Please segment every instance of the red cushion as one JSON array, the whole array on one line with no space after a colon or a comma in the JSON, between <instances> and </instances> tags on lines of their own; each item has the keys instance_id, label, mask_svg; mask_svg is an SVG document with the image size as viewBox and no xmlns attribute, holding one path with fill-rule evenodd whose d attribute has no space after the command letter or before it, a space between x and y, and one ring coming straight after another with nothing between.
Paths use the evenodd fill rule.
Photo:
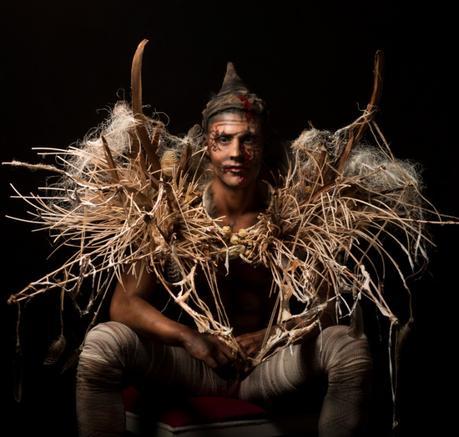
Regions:
<instances>
[{"instance_id":1,"label":"red cushion","mask_svg":"<svg viewBox=\"0 0 459 437\"><path fill-rule=\"evenodd\" d=\"M133 386L129 386L123 390L122 395L125 410L128 411L133 412L137 412L139 409L140 398L140 394L138 390L134 387Z\"/></svg>"},{"instance_id":2,"label":"red cushion","mask_svg":"<svg viewBox=\"0 0 459 437\"><path fill-rule=\"evenodd\" d=\"M221 422L244 419L257 418L266 416L265 410L259 406L243 400L231 398L208 396L200 396L186 399L179 405L173 406L162 412L160 416L160 421L173 427L177 427L204 423Z\"/></svg>"},{"instance_id":3,"label":"red cushion","mask_svg":"<svg viewBox=\"0 0 459 437\"><path fill-rule=\"evenodd\" d=\"M172 427L177 427L204 423L221 422L235 420L265 417L266 413L264 409L259 406L249 402L239 399L211 396L195 396L197 397L180 398L175 405L168 404L166 408L160 413L159 418L160 421ZM134 387L130 386L123 391L123 399L126 411L137 412L140 398L140 393Z\"/></svg>"}]
</instances>

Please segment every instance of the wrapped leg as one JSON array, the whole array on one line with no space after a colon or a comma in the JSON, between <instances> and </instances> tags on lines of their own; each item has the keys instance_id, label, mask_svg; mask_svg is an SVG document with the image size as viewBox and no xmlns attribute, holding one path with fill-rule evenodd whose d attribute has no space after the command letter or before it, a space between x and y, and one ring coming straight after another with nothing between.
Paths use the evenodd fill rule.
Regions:
<instances>
[{"instance_id":1,"label":"wrapped leg","mask_svg":"<svg viewBox=\"0 0 459 437\"><path fill-rule=\"evenodd\" d=\"M123 324L113 321L97 325L88 333L79 361L77 376L77 413L80 437L121 437L125 429L125 416L121 393L126 384L140 381L144 384L149 382L170 388L179 387L181 392L197 394L224 394L229 392L231 384L221 378L201 361L194 359L183 348L166 345L141 338L131 329Z\"/></svg>"},{"instance_id":2,"label":"wrapped leg","mask_svg":"<svg viewBox=\"0 0 459 437\"><path fill-rule=\"evenodd\" d=\"M315 378L325 374L328 378L328 387L321 410L319 422L319 435L327 437L344 436L355 436L363 428L367 416L366 411L371 378L372 361L369 352L366 337L355 338L349 335L349 326L332 326L322 331L314 341L309 340L282 350L272 357L258 366L241 384L240 397L244 399L268 402L273 399L302 389Z\"/></svg>"},{"instance_id":3,"label":"wrapped leg","mask_svg":"<svg viewBox=\"0 0 459 437\"><path fill-rule=\"evenodd\" d=\"M368 414L368 407L371 384L372 362L368 347L368 343L365 337L354 338L349 333L349 328L344 326L333 326L324 330L321 335L322 346L317 342L320 367L328 375L328 387L322 408L319 423L319 435L328 437L355 436L362 435Z\"/></svg>"},{"instance_id":4,"label":"wrapped leg","mask_svg":"<svg viewBox=\"0 0 459 437\"><path fill-rule=\"evenodd\" d=\"M125 428L125 420L123 403L121 393L126 369L136 369L138 373L146 372L148 368L148 353L140 342L138 336L129 328L121 323L109 322L95 326L88 334L78 363L76 394L77 392L77 414L80 437L118 437L123 435Z\"/></svg>"}]
</instances>

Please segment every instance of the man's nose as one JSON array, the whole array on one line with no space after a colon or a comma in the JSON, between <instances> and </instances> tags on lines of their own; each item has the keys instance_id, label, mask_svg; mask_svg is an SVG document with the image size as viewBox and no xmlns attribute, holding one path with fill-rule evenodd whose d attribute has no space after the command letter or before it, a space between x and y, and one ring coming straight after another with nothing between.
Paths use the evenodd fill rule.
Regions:
<instances>
[{"instance_id":1,"label":"man's nose","mask_svg":"<svg viewBox=\"0 0 459 437\"><path fill-rule=\"evenodd\" d=\"M235 137L232 141L230 147L230 157L233 158L237 158L241 157L242 154L241 143L239 138Z\"/></svg>"}]
</instances>

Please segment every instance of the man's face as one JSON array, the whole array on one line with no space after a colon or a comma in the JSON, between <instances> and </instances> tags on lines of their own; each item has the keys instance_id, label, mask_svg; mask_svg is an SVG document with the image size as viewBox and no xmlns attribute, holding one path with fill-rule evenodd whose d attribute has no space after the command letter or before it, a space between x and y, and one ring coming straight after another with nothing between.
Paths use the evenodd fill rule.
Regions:
<instances>
[{"instance_id":1,"label":"man's face","mask_svg":"<svg viewBox=\"0 0 459 437\"><path fill-rule=\"evenodd\" d=\"M218 115L212 120L208 128L208 140L207 144L209 157L216 176L225 186L235 189L245 188L255 182L257 178L261 167L262 157L262 130L260 120L256 117L249 117L244 113L233 113L227 112Z\"/></svg>"}]
</instances>

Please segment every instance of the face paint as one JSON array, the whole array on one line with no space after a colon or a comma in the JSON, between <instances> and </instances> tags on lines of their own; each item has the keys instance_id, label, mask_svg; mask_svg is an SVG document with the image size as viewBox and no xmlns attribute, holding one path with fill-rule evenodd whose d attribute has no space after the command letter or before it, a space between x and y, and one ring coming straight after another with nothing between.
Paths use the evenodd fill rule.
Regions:
<instances>
[{"instance_id":1,"label":"face paint","mask_svg":"<svg viewBox=\"0 0 459 437\"><path fill-rule=\"evenodd\" d=\"M234 188L244 188L256 181L260 170L263 154L261 125L257 118L253 118L248 119L244 113L221 113L211 123L209 127L208 152L216 177L218 177L224 185Z\"/></svg>"}]
</instances>

